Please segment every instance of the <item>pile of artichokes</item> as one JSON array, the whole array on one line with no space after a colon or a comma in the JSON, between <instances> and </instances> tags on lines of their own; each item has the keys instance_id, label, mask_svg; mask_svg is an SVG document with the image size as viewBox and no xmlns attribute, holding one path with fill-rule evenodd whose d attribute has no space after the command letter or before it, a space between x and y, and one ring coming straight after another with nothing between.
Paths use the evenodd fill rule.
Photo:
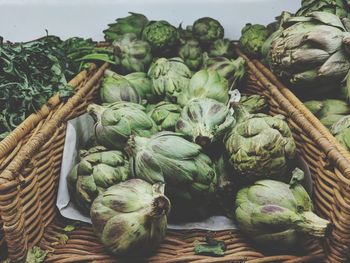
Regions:
<instances>
[{"instance_id":1,"label":"pile of artichokes","mask_svg":"<svg viewBox=\"0 0 350 263\"><path fill-rule=\"evenodd\" d=\"M350 145L347 139L350 135L348 120L350 116L350 15L350 2L345 0L302 0L300 9L294 14L283 12L275 21L267 26L247 24L242 30L242 35L239 42L241 49L250 56L261 59L272 71L283 82L303 101L305 105L336 138L348 151Z\"/></svg>"},{"instance_id":2,"label":"pile of artichokes","mask_svg":"<svg viewBox=\"0 0 350 263\"><path fill-rule=\"evenodd\" d=\"M207 17L198 19L190 26L177 28L165 21L150 21L141 14L131 13L128 17L120 18L105 31L106 40L111 41L115 57L115 64L105 74L100 86L99 103L89 105L87 111L95 120L93 146L81 152L78 162L72 170L67 180L72 200L83 213L90 213L93 227L99 239L112 254L129 256L152 253L157 248L164 238L168 220L175 222L202 219L212 215L228 215L237 221L242 231L259 243L267 245L272 239L287 238L297 242L304 232L318 237L325 235L328 222L312 214L312 204L306 191L297 182L292 189L280 180L290 179L296 148L291 131L282 116L269 116L267 99L257 95L240 97L239 91L232 92L233 87L242 87L245 74L244 59L235 57L232 41L224 38L224 28L217 20ZM282 234L276 233L275 220L278 220ZM255 52L259 51L254 43L250 43ZM284 199L277 199L279 191Z\"/></svg>"}]
</instances>

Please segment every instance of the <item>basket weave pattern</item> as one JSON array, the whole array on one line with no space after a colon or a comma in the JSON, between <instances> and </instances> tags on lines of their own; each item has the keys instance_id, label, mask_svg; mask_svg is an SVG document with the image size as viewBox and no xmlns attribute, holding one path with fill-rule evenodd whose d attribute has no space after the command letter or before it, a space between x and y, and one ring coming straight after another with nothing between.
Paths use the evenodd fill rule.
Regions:
<instances>
[{"instance_id":1,"label":"basket weave pattern","mask_svg":"<svg viewBox=\"0 0 350 263\"><path fill-rule=\"evenodd\" d=\"M3 220L5 236L9 249L9 256L12 260L23 261L29 246L38 245L49 251L47 262L115 262L114 258L109 255L98 242L89 225L81 223L73 232L65 233L64 228L70 221L62 218L55 207L59 171L61 163L66 127L66 121L85 112L87 106L93 99L104 70L108 65L104 64L94 75L84 79L77 94L55 112L52 116L20 150L0 175L0 215ZM251 263L270 262L324 262L346 262L350 236L350 197L346 190L350 184L348 170L349 162L329 140L306 119L302 111L293 106L280 90L265 77L252 61L245 57L249 71L247 90L244 92L262 94L268 97L271 115L281 114L285 116L292 130L300 154L310 167L314 182L314 201L317 213L327 218L333 223L334 229L323 245L317 240L305 240L305 252L300 255L283 255L267 256L258 251L237 231L220 231L214 234L214 237L224 241L229 246L224 257L215 258L193 255L194 240L202 241L207 231L168 231L167 236L156 254L147 260L153 262L247 262ZM69 237L68 242L62 241L62 233Z\"/></svg>"},{"instance_id":2,"label":"basket weave pattern","mask_svg":"<svg viewBox=\"0 0 350 263\"><path fill-rule=\"evenodd\" d=\"M46 122L52 118L54 113L59 109L61 103L62 103L58 94L49 99L49 101L37 112L31 115L27 118L14 130L4 139L0 143L0 172L2 172L6 167L14 158L18 153L21 148L25 145L30 138L37 134ZM96 71L96 66L92 64L90 70L85 70L80 73L73 79L69 83L69 85L75 88L79 88L84 80L90 76ZM0 247L5 242L3 230L3 222L0 216Z\"/></svg>"}]
</instances>

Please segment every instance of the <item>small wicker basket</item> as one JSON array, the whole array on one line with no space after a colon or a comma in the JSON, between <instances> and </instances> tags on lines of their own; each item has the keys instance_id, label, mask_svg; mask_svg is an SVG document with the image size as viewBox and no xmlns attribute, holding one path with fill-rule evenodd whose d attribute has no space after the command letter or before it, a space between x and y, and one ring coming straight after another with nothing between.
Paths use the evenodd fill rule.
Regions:
<instances>
[{"instance_id":1,"label":"small wicker basket","mask_svg":"<svg viewBox=\"0 0 350 263\"><path fill-rule=\"evenodd\" d=\"M67 121L84 113L88 104L93 100L104 71L109 66L105 63L94 75L85 79L76 95L58 109L17 153L15 157L0 175L0 211L10 259L14 261L23 261L29 248L38 245L49 252L46 262L114 262L118 261L106 252L93 233L90 225L82 223L78 225L74 231L66 233L63 227L72 222L61 217L55 206L59 173L62 156ZM248 83L246 92L266 95L269 101L271 115L283 114L291 128L301 156L310 167L314 183L314 201L317 213L331 221L334 229L322 244L319 240L305 240L303 245L306 250L299 254L267 255L253 247L238 230L213 232L214 237L225 241L227 248L225 256L217 258L195 255L193 251L193 242L197 240L201 241L208 231L168 231L166 238L155 255L147 259L139 259L140 261L159 262L247 262L251 263L272 262L348 262L347 254L349 249L350 233L350 197L348 192L349 178L349 160L319 130L314 127L304 115L303 111L295 107L291 102L248 58L238 51L247 62L248 68ZM62 242L61 237L63 233L69 236L68 242Z\"/></svg>"}]
</instances>

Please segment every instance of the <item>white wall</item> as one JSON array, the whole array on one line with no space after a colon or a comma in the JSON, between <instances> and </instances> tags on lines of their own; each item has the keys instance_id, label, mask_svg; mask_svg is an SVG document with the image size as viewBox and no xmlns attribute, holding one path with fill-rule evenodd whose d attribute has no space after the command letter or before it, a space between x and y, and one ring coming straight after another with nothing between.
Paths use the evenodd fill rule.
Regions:
<instances>
[{"instance_id":1,"label":"white wall","mask_svg":"<svg viewBox=\"0 0 350 263\"><path fill-rule=\"evenodd\" d=\"M197 18L204 16L211 16L218 19L224 25L227 36L233 39L238 39L242 27L248 22L267 24L284 10L295 12L300 4L300 0L202 0L114 0L19 0L0 0L0 34L5 40L16 41L27 41L45 35L45 28L52 34L57 35L64 39L72 36L91 37L96 40L103 40L102 32L108 23L112 22L118 17L126 16L128 11L145 13L150 19L164 19L176 25L183 21L183 25L190 24Z\"/></svg>"}]
</instances>

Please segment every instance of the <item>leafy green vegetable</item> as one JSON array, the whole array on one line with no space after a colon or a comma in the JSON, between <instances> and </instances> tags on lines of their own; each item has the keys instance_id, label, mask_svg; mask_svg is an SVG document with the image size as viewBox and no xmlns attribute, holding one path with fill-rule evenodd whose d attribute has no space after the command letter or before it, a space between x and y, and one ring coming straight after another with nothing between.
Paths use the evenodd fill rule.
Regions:
<instances>
[{"instance_id":1,"label":"leafy green vegetable","mask_svg":"<svg viewBox=\"0 0 350 263\"><path fill-rule=\"evenodd\" d=\"M219 256L224 256L226 250L226 246L224 242L225 241L220 241L212 238L208 236L206 236L205 240L207 244L200 244L197 240L195 243L195 248L194 250L195 254L199 255L214 256L218 257Z\"/></svg>"},{"instance_id":2,"label":"leafy green vegetable","mask_svg":"<svg viewBox=\"0 0 350 263\"><path fill-rule=\"evenodd\" d=\"M48 252L43 250L39 247L37 246L35 246L30 249L29 250L27 254L26 263L40 263L45 262L46 257L48 253Z\"/></svg>"},{"instance_id":3,"label":"leafy green vegetable","mask_svg":"<svg viewBox=\"0 0 350 263\"><path fill-rule=\"evenodd\" d=\"M91 39L73 38L63 41L54 36L45 36L45 37L26 43L0 43L0 141L4 138L27 117L38 110L55 94L59 91L61 99L66 99L72 95L75 90L66 83L71 79L79 72L81 67L84 67L79 60L83 56L87 55L93 50L95 45Z\"/></svg>"}]
</instances>

